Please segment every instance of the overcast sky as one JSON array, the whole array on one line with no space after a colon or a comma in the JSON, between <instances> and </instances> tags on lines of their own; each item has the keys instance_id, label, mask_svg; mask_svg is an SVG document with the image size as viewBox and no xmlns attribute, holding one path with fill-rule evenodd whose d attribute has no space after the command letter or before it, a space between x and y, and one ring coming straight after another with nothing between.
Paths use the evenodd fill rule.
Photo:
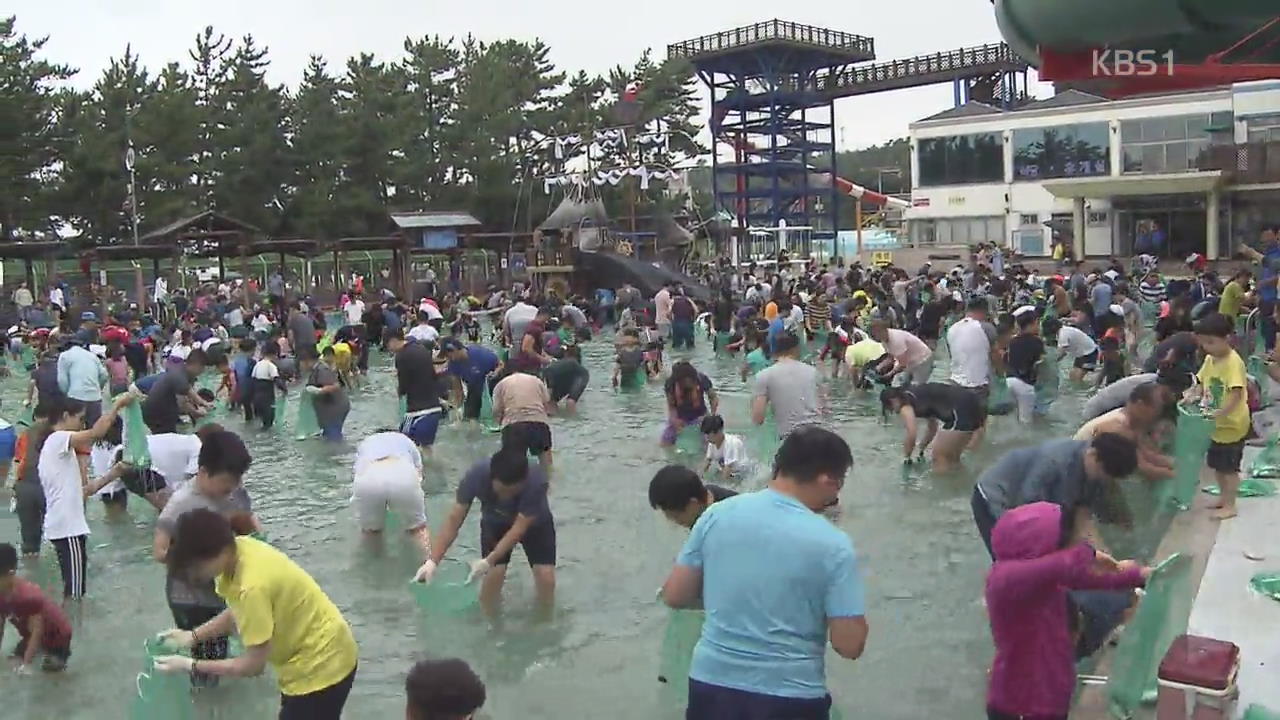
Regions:
<instances>
[{"instance_id":1,"label":"overcast sky","mask_svg":"<svg viewBox=\"0 0 1280 720\"><path fill-rule=\"evenodd\" d=\"M470 33L483 40L542 38L559 68L601 73L616 65L631 65L647 47L662 58L669 43L776 17L875 37L879 61L1000 41L989 0L895 0L890 2L817 0L792 5L774 0L736 0L727 3L658 0L636 3L607 3L585 0L355 0L223 0L214 3L189 0L11 0L1 12L17 15L19 32L32 36L49 35L46 57L81 69L76 84L90 87L112 56L119 56L130 43L147 66L158 67L172 60L187 63L194 36L208 24L231 37L249 34L271 51L270 81L296 87L310 54L321 54L337 69L352 55L368 51L383 59L399 58L405 36L435 35L461 37ZM906 135L908 123L950 107L954 101L950 84L839 101L837 145L842 149L863 147Z\"/></svg>"}]
</instances>

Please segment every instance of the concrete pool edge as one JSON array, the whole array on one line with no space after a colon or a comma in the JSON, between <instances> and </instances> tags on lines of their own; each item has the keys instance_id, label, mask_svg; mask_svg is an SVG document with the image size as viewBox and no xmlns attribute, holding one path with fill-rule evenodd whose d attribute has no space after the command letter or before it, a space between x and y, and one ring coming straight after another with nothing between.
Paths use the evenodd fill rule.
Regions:
<instances>
[{"instance_id":1,"label":"concrete pool edge","mask_svg":"<svg viewBox=\"0 0 1280 720\"><path fill-rule=\"evenodd\" d=\"M1211 519L1209 506L1214 497L1197 491L1192 510L1175 516L1158 549L1155 558L1164 558L1178 551L1192 558L1192 581L1196 590L1187 632L1230 641L1241 646L1242 661L1240 713L1249 701L1277 703L1280 691L1272 690L1271 697L1256 697L1263 688L1250 676L1261 672L1268 658L1280 644L1280 623L1274 624L1270 632L1259 633L1260 623L1243 630L1239 619L1254 616L1261 607L1267 612L1280 614L1275 602L1255 595L1248 589L1248 567L1260 571L1273 566L1251 561L1241 552L1240 543L1226 540L1243 535L1251 537L1250 545L1280 549L1280 523L1268 522L1280 505L1280 496L1242 499L1239 503L1240 516L1224 523ZM1081 688L1070 716L1071 720L1109 720L1108 698L1105 685L1092 685ZM1109 673L1114 648L1108 647L1098 662L1096 674L1105 676ZM1242 467L1248 467L1261 448L1247 448ZM1146 706L1134 717L1154 718L1154 706ZM1201 473L1201 484L1213 482L1212 473L1206 469ZM1220 579L1210 588L1203 585L1206 576ZM1258 652L1253 649L1267 646L1273 650Z\"/></svg>"}]
</instances>

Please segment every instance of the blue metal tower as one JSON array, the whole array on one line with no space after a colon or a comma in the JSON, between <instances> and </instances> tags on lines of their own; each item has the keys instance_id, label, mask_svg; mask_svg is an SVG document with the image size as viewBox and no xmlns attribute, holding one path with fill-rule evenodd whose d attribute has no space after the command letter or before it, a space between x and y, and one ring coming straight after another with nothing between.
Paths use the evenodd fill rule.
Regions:
<instances>
[{"instance_id":1,"label":"blue metal tower","mask_svg":"<svg viewBox=\"0 0 1280 720\"><path fill-rule=\"evenodd\" d=\"M833 237L837 228L838 194L834 173L835 147L834 94L820 88L820 78L833 75L853 64L874 59L874 44L871 38L779 20L772 20L671 45L667 55L688 58L711 91L712 113L710 127L714 140L734 148L734 162L721 162L713 151L713 192L719 206L735 214L741 238L750 227L811 226L815 237Z\"/></svg>"}]
</instances>

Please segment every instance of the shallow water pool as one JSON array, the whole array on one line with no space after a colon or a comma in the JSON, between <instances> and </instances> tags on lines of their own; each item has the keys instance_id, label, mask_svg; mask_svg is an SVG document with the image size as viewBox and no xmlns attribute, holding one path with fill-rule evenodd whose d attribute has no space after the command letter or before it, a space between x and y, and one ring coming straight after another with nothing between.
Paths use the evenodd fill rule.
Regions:
<instances>
[{"instance_id":1,"label":"shallow water pool","mask_svg":"<svg viewBox=\"0 0 1280 720\"><path fill-rule=\"evenodd\" d=\"M646 488L653 471L672 459L701 467L700 456L667 454L656 444L665 412L659 383L626 394L609 389L611 345L599 339L584 346L584 360L593 376L577 417L554 419L555 469L551 502L558 526L558 615L549 624L532 618L532 582L519 550L508 578L504 619L494 626L471 614L424 614L406 582L420 561L414 547L397 533L378 546L362 543L349 503L352 445L329 447L317 440L295 441L289 427L265 433L234 418L222 419L228 428L243 433L255 459L246 483L272 542L308 570L343 610L361 646L359 672L346 715L357 719L402 717L404 672L422 655L458 656L468 660L488 684L488 718L600 718L646 720L683 717L676 689L658 682L659 658L671 613L653 599L687 533L648 508ZM980 591L988 563L968 510L974 472L1011 447L1075 430L1080 398L1064 391L1046 424L1022 427L1011 417L993 418L986 447L966 459L966 471L941 479L901 468L901 426L884 424L870 398L829 383L824 386L831 424L852 444L855 459L836 522L853 537L865 575L871 633L865 656L853 663L828 653L828 684L845 719L979 718L991 649ZM172 624L163 596L164 572L150 557L154 510L132 497L128 521L108 522L98 501L90 500L89 594L76 618L72 660L65 675L20 678L0 673L5 718L129 718L146 638ZM425 479L432 530L442 521L464 469L497 448L499 436L452 425L443 428ZM224 680L220 687L198 693L194 715L171 707L155 718L274 718L277 702L272 679ZM729 431L750 434L749 447L759 447L760 433L749 428L749 386L739 380L737 360L714 357L702 338L689 356L719 389ZM395 424L394 376L381 358L366 385L355 392L347 437L356 439ZM47 544L39 564L23 570L56 595L61 588L54 554ZM476 507L450 557L473 559L478 542ZM15 418L24 390L21 378L0 384L6 417ZM5 502L0 512L0 537L16 543L19 529ZM765 482L761 474L742 486L752 490ZM4 646L8 652L17 635L10 627ZM291 394L285 416L290 421L297 393Z\"/></svg>"}]
</instances>

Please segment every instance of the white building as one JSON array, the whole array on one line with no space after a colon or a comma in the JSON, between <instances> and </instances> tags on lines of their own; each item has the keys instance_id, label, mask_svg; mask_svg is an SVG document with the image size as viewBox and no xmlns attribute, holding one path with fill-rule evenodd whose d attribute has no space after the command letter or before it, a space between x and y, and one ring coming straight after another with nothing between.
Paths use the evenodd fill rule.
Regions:
<instances>
[{"instance_id":1,"label":"white building","mask_svg":"<svg viewBox=\"0 0 1280 720\"><path fill-rule=\"evenodd\" d=\"M1112 100L1073 90L1008 111L973 102L911 124L912 206L906 213L912 246L924 248L969 245L982 241L998 241L1029 256L1050 255L1054 227L1067 231L1075 257L1135 254L1135 245L1161 238L1161 256L1178 259L1199 251L1210 259L1227 258L1239 243L1256 238L1263 223L1280 223L1280 81L1262 81L1203 91Z\"/></svg>"}]
</instances>

